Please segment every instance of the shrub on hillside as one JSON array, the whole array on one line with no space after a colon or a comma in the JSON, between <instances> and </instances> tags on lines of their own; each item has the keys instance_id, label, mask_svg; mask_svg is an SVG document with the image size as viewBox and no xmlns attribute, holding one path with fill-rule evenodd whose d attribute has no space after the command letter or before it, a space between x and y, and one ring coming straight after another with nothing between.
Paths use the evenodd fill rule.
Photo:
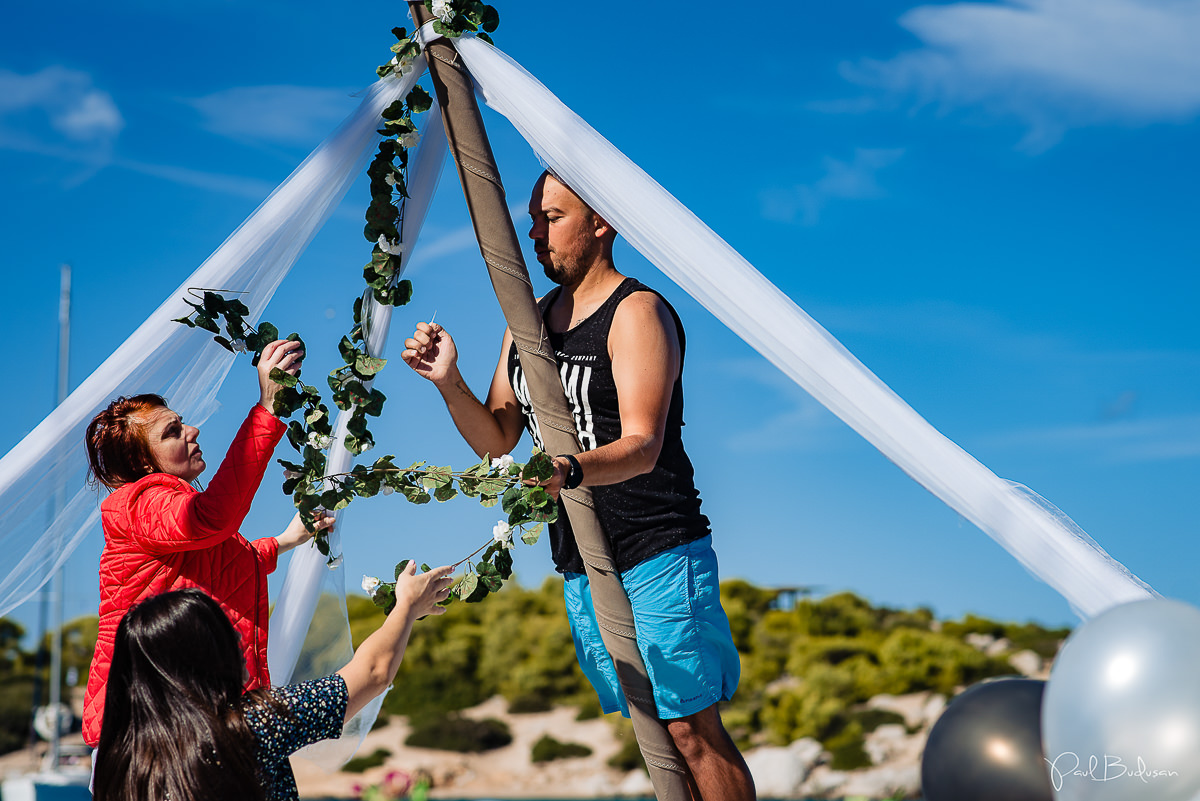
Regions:
<instances>
[{"instance_id":1,"label":"shrub on hillside","mask_svg":"<svg viewBox=\"0 0 1200 801\"><path fill-rule=\"evenodd\" d=\"M360 773L364 772L369 769L383 765L387 757L391 756L391 751L381 748L377 748L372 754L355 757L346 762L342 769L344 772Z\"/></svg>"},{"instance_id":2,"label":"shrub on hillside","mask_svg":"<svg viewBox=\"0 0 1200 801\"><path fill-rule=\"evenodd\" d=\"M505 723L494 719L475 720L455 715L451 715L417 725L404 742L409 746L468 753L475 753L503 747L512 742L511 732Z\"/></svg>"},{"instance_id":3,"label":"shrub on hillside","mask_svg":"<svg viewBox=\"0 0 1200 801\"><path fill-rule=\"evenodd\" d=\"M534 744L531 754L531 760L535 763L550 761L560 759L590 756L593 752L590 747L578 743L558 741L549 735L545 735Z\"/></svg>"}]
</instances>

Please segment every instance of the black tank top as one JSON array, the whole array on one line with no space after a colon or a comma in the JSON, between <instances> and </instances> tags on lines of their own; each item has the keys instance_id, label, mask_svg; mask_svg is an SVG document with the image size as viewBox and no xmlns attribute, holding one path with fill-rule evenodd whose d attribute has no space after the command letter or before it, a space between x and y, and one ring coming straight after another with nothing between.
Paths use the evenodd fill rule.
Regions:
<instances>
[{"instance_id":1,"label":"black tank top","mask_svg":"<svg viewBox=\"0 0 1200 801\"><path fill-rule=\"evenodd\" d=\"M673 386L662 448L653 471L613 485L591 487L597 513L619 571L627 570L656 554L709 534L709 519L700 511L700 497L694 486L694 470L682 444L683 410L682 381L678 376ZM633 278L627 278L593 314L565 333L548 332L560 369L560 375L583 450L590 450L621 438L619 407L607 345L612 320L619 303L636 291L653 291ZM558 520L550 526L552 554L557 571L584 573L584 567L561 500ZM543 447L515 345L508 354L507 373L536 446ZM685 344L683 327L674 309L656 292L675 320L681 353L681 372ZM543 317L562 288L556 287L539 302Z\"/></svg>"}]
</instances>

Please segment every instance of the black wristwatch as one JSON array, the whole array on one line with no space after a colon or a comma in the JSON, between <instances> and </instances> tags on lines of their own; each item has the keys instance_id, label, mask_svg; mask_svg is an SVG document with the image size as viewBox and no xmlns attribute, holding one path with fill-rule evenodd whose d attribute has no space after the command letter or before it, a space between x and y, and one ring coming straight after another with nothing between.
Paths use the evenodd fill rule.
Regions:
<instances>
[{"instance_id":1,"label":"black wristwatch","mask_svg":"<svg viewBox=\"0 0 1200 801\"><path fill-rule=\"evenodd\" d=\"M577 459L574 455L564 454L558 456L567 460L570 466L569 470L564 480L563 489L573 489L577 487L582 483L583 477L583 472Z\"/></svg>"}]
</instances>

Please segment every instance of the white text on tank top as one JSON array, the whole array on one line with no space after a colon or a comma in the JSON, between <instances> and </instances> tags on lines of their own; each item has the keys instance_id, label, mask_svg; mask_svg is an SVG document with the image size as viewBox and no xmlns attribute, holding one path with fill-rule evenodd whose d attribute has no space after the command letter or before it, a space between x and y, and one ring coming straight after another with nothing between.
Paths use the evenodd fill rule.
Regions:
<instances>
[{"instance_id":1,"label":"white text on tank top","mask_svg":"<svg viewBox=\"0 0 1200 801\"><path fill-rule=\"evenodd\" d=\"M560 380L570 406L581 448L586 451L597 448L589 391L592 370L590 366L569 363L564 361L560 365ZM530 399L526 380L519 364L513 369L512 384L517 399L523 408L528 409L528 426L537 448L544 450L536 413ZM563 358L563 354L557 354L559 358Z\"/></svg>"}]
</instances>

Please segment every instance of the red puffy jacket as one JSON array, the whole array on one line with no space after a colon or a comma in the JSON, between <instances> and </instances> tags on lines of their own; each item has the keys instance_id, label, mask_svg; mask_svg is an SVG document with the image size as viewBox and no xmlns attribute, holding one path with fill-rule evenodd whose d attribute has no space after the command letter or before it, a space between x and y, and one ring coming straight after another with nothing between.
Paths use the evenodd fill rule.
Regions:
<instances>
[{"instance_id":1,"label":"red puffy jacket","mask_svg":"<svg viewBox=\"0 0 1200 801\"><path fill-rule=\"evenodd\" d=\"M174 589L197 586L213 597L229 616L242 641L249 675L246 690L270 685L266 655L269 606L266 575L276 568L279 542L272 536L250 543L238 532L275 448L287 427L257 403L241 426L225 458L205 491L199 492L181 478L159 472L114 490L100 505L105 545L100 561L99 632L85 696L83 731L86 742L95 747L100 735L106 687L118 625L128 609L139 600Z\"/></svg>"}]
</instances>

